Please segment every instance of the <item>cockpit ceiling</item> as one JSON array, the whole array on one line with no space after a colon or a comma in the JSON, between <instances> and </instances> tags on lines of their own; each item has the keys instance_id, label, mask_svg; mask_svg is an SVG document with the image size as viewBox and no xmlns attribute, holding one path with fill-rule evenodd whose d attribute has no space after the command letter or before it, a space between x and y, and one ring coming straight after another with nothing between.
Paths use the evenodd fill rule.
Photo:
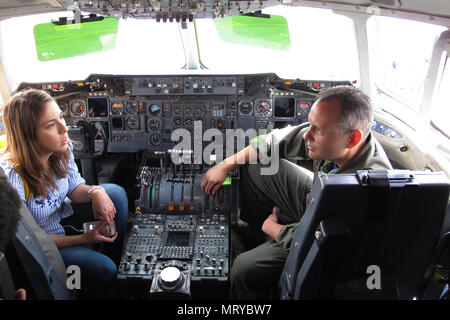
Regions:
<instances>
[{"instance_id":1,"label":"cockpit ceiling","mask_svg":"<svg viewBox=\"0 0 450 320\"><path fill-rule=\"evenodd\" d=\"M329 8L339 10L361 11L361 8L367 8L375 6L382 9L389 9L391 14L395 16L399 12L430 15L443 18L450 18L450 1L444 0L425 1L421 0L337 0L331 1L275 0L166 0L44 0L9 0L0 2L0 19L13 16L56 11L77 10L107 16L139 18L151 18L163 21L181 21L196 18L209 18L220 17L259 11L265 8L279 4L308 6Z\"/></svg>"}]
</instances>

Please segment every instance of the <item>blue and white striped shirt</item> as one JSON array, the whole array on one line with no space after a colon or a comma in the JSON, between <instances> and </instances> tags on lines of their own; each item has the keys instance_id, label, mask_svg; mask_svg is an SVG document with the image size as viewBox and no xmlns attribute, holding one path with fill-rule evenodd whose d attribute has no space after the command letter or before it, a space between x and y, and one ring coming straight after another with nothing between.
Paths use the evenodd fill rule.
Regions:
<instances>
[{"instance_id":1,"label":"blue and white striped shirt","mask_svg":"<svg viewBox=\"0 0 450 320\"><path fill-rule=\"evenodd\" d=\"M42 196L36 197L30 193L28 200L25 197L25 187L21 175L16 171L8 160L0 159L0 165L3 169L10 182L26 205L39 227L48 233L58 235L65 235L65 232L60 223L61 219L65 218L73 214L71 203L67 196L81 184L85 184L85 180L80 175L71 150L69 150L70 160L68 164L69 174L64 178L56 180L56 189L48 194L46 200Z\"/></svg>"}]
</instances>

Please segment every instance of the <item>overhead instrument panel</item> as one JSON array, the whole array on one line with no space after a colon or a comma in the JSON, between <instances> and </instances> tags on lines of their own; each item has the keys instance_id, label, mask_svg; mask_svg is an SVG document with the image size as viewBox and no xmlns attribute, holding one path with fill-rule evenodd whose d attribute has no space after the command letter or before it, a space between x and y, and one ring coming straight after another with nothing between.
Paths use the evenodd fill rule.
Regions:
<instances>
[{"instance_id":1,"label":"overhead instrument panel","mask_svg":"<svg viewBox=\"0 0 450 320\"><path fill-rule=\"evenodd\" d=\"M168 22L193 21L194 18L213 18L246 13L261 10L267 7L277 5L279 2L275 0L253 0L248 2L224 0L181 0L177 1L163 0L155 0L151 1L145 0L135 0L131 1L125 0L79 0L75 2L72 0L58 0L59 3L63 5L66 10L78 10L91 13L99 14L105 16L111 16L124 18L147 19L151 18L159 22Z\"/></svg>"}]
</instances>

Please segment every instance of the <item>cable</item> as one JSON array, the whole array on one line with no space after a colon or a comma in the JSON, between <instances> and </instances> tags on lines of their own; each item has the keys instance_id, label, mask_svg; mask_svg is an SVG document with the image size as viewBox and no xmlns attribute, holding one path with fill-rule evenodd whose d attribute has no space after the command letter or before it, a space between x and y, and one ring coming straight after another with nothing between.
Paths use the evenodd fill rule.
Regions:
<instances>
[{"instance_id":1,"label":"cable","mask_svg":"<svg viewBox=\"0 0 450 320\"><path fill-rule=\"evenodd\" d=\"M64 228L69 227L76 231L76 232L83 233L85 232L82 230L77 229L74 227L70 225L66 225L62 227Z\"/></svg>"}]
</instances>

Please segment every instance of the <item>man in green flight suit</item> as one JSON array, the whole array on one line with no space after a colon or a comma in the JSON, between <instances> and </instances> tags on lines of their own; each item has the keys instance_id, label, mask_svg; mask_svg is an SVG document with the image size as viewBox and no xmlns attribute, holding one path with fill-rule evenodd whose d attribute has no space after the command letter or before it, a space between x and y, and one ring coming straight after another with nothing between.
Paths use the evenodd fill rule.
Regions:
<instances>
[{"instance_id":1,"label":"man in green flight suit","mask_svg":"<svg viewBox=\"0 0 450 320\"><path fill-rule=\"evenodd\" d=\"M383 149L370 131L374 117L370 99L358 89L351 86L337 86L321 91L308 116L309 124L272 130L268 135L260 136L252 140L249 146L208 170L204 175L201 182L202 190L208 194L214 194L224 181L229 171L244 163L241 189L241 211L240 218L251 228L262 231L259 236L252 238L258 246L239 255L234 261L231 271L231 294L233 299L267 299L277 284L289 251L291 240L298 224L307 207L307 199L315 178L319 172L330 174L354 173L358 170L393 169ZM258 149L265 149L272 153L270 158L279 157L279 168L275 174L262 174L263 164L250 164L263 157L259 155ZM288 160L298 159L312 160L312 173Z\"/></svg>"}]
</instances>

